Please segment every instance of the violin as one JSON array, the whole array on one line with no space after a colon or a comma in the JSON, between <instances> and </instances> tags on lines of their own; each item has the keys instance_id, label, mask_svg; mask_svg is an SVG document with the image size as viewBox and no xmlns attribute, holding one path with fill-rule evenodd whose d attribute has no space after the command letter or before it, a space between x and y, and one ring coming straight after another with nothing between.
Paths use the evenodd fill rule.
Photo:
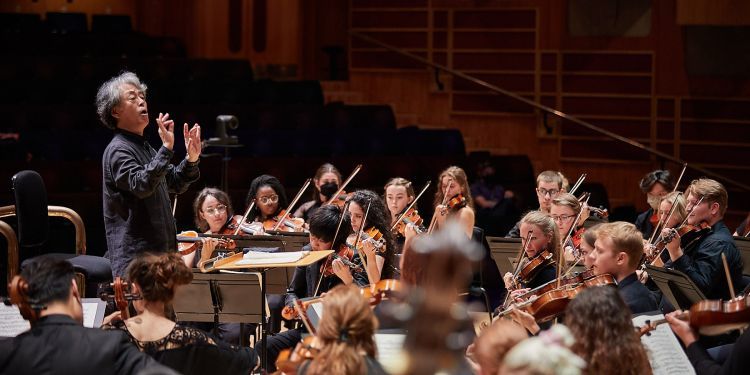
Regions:
<instances>
[{"instance_id":1,"label":"violin","mask_svg":"<svg viewBox=\"0 0 750 375\"><path fill-rule=\"evenodd\" d=\"M277 370L281 373L291 375L296 373L300 365L305 361L314 359L319 352L321 350L315 346L315 336L306 336L293 350L288 349L282 350L277 358L276 363Z\"/></svg>"},{"instance_id":2,"label":"violin","mask_svg":"<svg viewBox=\"0 0 750 375\"><path fill-rule=\"evenodd\" d=\"M558 287L575 284L584 283L587 281L596 277L596 276L591 269L585 271L561 278L558 284L558 280L553 280L525 293L525 294L518 296L519 299L526 300L535 296L537 297Z\"/></svg>"},{"instance_id":3,"label":"violin","mask_svg":"<svg viewBox=\"0 0 750 375\"><path fill-rule=\"evenodd\" d=\"M691 306L690 310L678 316L681 320L687 320L691 327L695 329L702 335L713 336L723 334L730 331L743 328L750 324L750 296L742 296L729 301L715 300L706 300L700 301ZM661 324L667 323L666 319L660 319L652 322L647 321L645 325L637 329L640 336L647 334Z\"/></svg>"},{"instance_id":4,"label":"violin","mask_svg":"<svg viewBox=\"0 0 750 375\"><path fill-rule=\"evenodd\" d=\"M538 254L523 266L519 272L517 278L517 282L524 283L524 284L530 282L538 273L542 269L548 265L556 263L553 259L553 254L546 250L544 250Z\"/></svg>"},{"instance_id":5,"label":"violin","mask_svg":"<svg viewBox=\"0 0 750 375\"><path fill-rule=\"evenodd\" d=\"M39 312L47 307L45 305L36 303L30 300L28 296L28 283L19 275L15 275L8 285L8 292L9 298L3 302L7 305L16 305L18 308L23 318L28 321L33 325L39 318Z\"/></svg>"},{"instance_id":6,"label":"violin","mask_svg":"<svg viewBox=\"0 0 750 375\"><path fill-rule=\"evenodd\" d=\"M381 301L390 299L394 295L403 293L405 288L401 281L394 279L384 279L375 284L365 286L360 289L362 295L367 298L371 306L378 305Z\"/></svg>"},{"instance_id":7,"label":"violin","mask_svg":"<svg viewBox=\"0 0 750 375\"><path fill-rule=\"evenodd\" d=\"M322 276L327 277L335 275L335 273L333 270L333 260L338 259L342 261L342 263L351 269L356 272L361 272L362 268L358 265L352 262L355 256L354 251L351 247L346 244L343 244L338 251L333 254L329 255L325 262L321 265L320 272Z\"/></svg>"},{"instance_id":8,"label":"violin","mask_svg":"<svg viewBox=\"0 0 750 375\"><path fill-rule=\"evenodd\" d=\"M378 229L373 226L363 231L360 237L360 241L357 241L355 250L354 245L347 243L352 249L357 251L361 250L363 243L366 241L372 242L374 246L376 252L381 254L385 252L385 240L382 234ZM354 237L357 234L353 234ZM350 241L352 237L348 239Z\"/></svg>"},{"instance_id":9,"label":"violin","mask_svg":"<svg viewBox=\"0 0 750 375\"><path fill-rule=\"evenodd\" d=\"M178 251L182 256L188 255L202 248L203 242L199 234L195 231L183 231L177 235ZM236 244L234 240L229 238L218 238L218 243L216 248L223 249L233 250L236 248Z\"/></svg>"},{"instance_id":10,"label":"violin","mask_svg":"<svg viewBox=\"0 0 750 375\"><path fill-rule=\"evenodd\" d=\"M646 256L645 262L654 265L659 265L658 262L661 255L668 244L678 235L681 237L681 245L684 249L693 245L693 244L712 232L712 227L704 221L695 226L687 224L681 226L670 232L670 234L661 238L653 248L651 254Z\"/></svg>"},{"instance_id":11,"label":"violin","mask_svg":"<svg viewBox=\"0 0 750 375\"><path fill-rule=\"evenodd\" d=\"M286 210L282 209L276 216L270 218L263 221L263 227L265 231L269 231L296 232L304 232L303 227L305 223L304 219L300 218L295 218L288 215ZM283 217L283 220L280 225L279 222Z\"/></svg>"},{"instance_id":12,"label":"violin","mask_svg":"<svg viewBox=\"0 0 750 375\"><path fill-rule=\"evenodd\" d=\"M415 229L417 233L422 233L426 230L423 226L423 219L419 215L416 209L412 208L408 210L394 226L395 233L405 236L405 230L407 225L411 224L415 225Z\"/></svg>"},{"instance_id":13,"label":"violin","mask_svg":"<svg viewBox=\"0 0 750 375\"><path fill-rule=\"evenodd\" d=\"M456 195L449 199L446 205L451 212L457 211L464 207L466 207L467 203L466 198L460 193Z\"/></svg>"},{"instance_id":14,"label":"violin","mask_svg":"<svg viewBox=\"0 0 750 375\"><path fill-rule=\"evenodd\" d=\"M570 301L585 288L608 285L616 285L616 281L611 274L601 274L590 278L581 283L563 285L533 297L515 307L532 315L538 323L546 322L555 318L562 314ZM507 316L513 309L507 309L500 313L499 316Z\"/></svg>"}]
</instances>

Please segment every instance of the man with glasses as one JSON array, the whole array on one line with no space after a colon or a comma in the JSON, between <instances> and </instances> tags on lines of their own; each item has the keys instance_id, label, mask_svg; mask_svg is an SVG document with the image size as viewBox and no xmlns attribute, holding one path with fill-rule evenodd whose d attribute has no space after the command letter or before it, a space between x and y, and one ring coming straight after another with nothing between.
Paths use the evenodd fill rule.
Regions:
<instances>
[{"instance_id":1,"label":"man with glasses","mask_svg":"<svg viewBox=\"0 0 750 375\"><path fill-rule=\"evenodd\" d=\"M536 190L539 206L539 211L549 213L552 205L552 201L563 191L563 187L564 177L560 172L548 170L542 172L537 176L536 183ZM505 238L520 238L520 233L519 228L520 222L519 222L506 234Z\"/></svg>"},{"instance_id":2,"label":"man with glasses","mask_svg":"<svg viewBox=\"0 0 750 375\"><path fill-rule=\"evenodd\" d=\"M156 121L162 145L157 152L146 140L143 134L149 122L145 85L132 72L125 72L103 83L96 95L97 114L104 125L115 132L102 157L103 183L103 210L109 257L112 263L113 276L124 276L126 267L139 251L176 251L176 227L170 204L169 193L181 193L187 190L188 186L199 178L198 162L201 151L200 127L196 124L190 129L184 123L183 134L187 155L177 167L169 163L174 155L173 147L175 143L174 121L169 118L169 114L160 114Z\"/></svg>"},{"instance_id":3,"label":"man with glasses","mask_svg":"<svg viewBox=\"0 0 750 375\"><path fill-rule=\"evenodd\" d=\"M681 236L673 229L667 228L662 231L662 236L669 236L674 235L675 239L668 243L666 247L670 258L664 266L684 272L693 281L708 299L721 299L726 300L730 298L730 292L722 259L722 253L726 256L731 280L733 284L735 292L739 292L744 286L742 282L743 261L734 243L731 233L722 220L727 208L728 195L723 185L714 180L702 178L692 181L686 192L687 198L688 224L697 227L702 225L707 228L699 232L692 232Z\"/></svg>"}]
</instances>

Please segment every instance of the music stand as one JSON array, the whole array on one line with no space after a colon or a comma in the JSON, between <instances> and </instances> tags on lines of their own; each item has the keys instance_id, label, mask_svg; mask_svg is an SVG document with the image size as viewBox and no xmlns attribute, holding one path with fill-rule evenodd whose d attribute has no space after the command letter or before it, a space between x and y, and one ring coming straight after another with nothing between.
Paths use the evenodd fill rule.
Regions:
<instances>
[{"instance_id":1,"label":"music stand","mask_svg":"<svg viewBox=\"0 0 750 375\"><path fill-rule=\"evenodd\" d=\"M738 236L734 236L734 242L736 246L739 251L741 256L744 263L743 271L743 275L750 275L750 238Z\"/></svg>"},{"instance_id":2,"label":"music stand","mask_svg":"<svg viewBox=\"0 0 750 375\"><path fill-rule=\"evenodd\" d=\"M495 261L502 276L503 275L508 272L512 273L514 271L516 259L521 248L521 238L515 238L491 237L486 237L491 251L493 260Z\"/></svg>"},{"instance_id":3,"label":"music stand","mask_svg":"<svg viewBox=\"0 0 750 375\"><path fill-rule=\"evenodd\" d=\"M656 284L660 290L672 305L678 307L683 310L689 310L693 304L706 299L704 295L691 279L681 271L646 265L646 269L649 276Z\"/></svg>"}]
</instances>

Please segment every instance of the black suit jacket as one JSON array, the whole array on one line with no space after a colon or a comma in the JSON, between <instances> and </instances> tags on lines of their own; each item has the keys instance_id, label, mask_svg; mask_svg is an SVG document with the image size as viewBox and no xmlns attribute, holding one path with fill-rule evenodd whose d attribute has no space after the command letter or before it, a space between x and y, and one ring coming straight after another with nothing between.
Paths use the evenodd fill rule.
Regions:
<instances>
[{"instance_id":1,"label":"black suit jacket","mask_svg":"<svg viewBox=\"0 0 750 375\"><path fill-rule=\"evenodd\" d=\"M12 339L0 342L0 374L134 374L147 367L164 368L149 356L139 351L122 331L107 331L84 327L66 315L52 315L41 318L30 330Z\"/></svg>"},{"instance_id":2,"label":"black suit jacket","mask_svg":"<svg viewBox=\"0 0 750 375\"><path fill-rule=\"evenodd\" d=\"M637 279L636 273L632 273L617 284L618 292L630 309L633 314L639 314L659 310L656 300L651 292L642 284Z\"/></svg>"}]
</instances>

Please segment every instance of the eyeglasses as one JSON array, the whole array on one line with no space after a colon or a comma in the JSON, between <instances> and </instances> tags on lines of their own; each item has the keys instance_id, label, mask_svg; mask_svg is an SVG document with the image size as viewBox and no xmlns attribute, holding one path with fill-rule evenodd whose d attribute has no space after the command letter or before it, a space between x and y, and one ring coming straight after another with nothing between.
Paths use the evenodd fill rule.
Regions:
<instances>
[{"instance_id":1,"label":"eyeglasses","mask_svg":"<svg viewBox=\"0 0 750 375\"><path fill-rule=\"evenodd\" d=\"M549 197L554 197L558 195L560 192L560 190L552 189L554 190L547 190L543 188L537 188L536 190L539 196L543 197L549 194L551 196Z\"/></svg>"},{"instance_id":2,"label":"eyeglasses","mask_svg":"<svg viewBox=\"0 0 750 375\"><path fill-rule=\"evenodd\" d=\"M277 203L279 199L279 196L277 195L267 196L269 197L264 196L257 199L260 203L265 205L271 203Z\"/></svg>"},{"instance_id":3,"label":"eyeglasses","mask_svg":"<svg viewBox=\"0 0 750 375\"><path fill-rule=\"evenodd\" d=\"M562 215L558 216L551 216L552 219L556 222L564 222L569 220L575 217L577 215Z\"/></svg>"},{"instance_id":4,"label":"eyeglasses","mask_svg":"<svg viewBox=\"0 0 750 375\"><path fill-rule=\"evenodd\" d=\"M218 206L205 209L204 212L207 214L214 216L221 213L225 213L227 209L227 205L218 205Z\"/></svg>"}]
</instances>

